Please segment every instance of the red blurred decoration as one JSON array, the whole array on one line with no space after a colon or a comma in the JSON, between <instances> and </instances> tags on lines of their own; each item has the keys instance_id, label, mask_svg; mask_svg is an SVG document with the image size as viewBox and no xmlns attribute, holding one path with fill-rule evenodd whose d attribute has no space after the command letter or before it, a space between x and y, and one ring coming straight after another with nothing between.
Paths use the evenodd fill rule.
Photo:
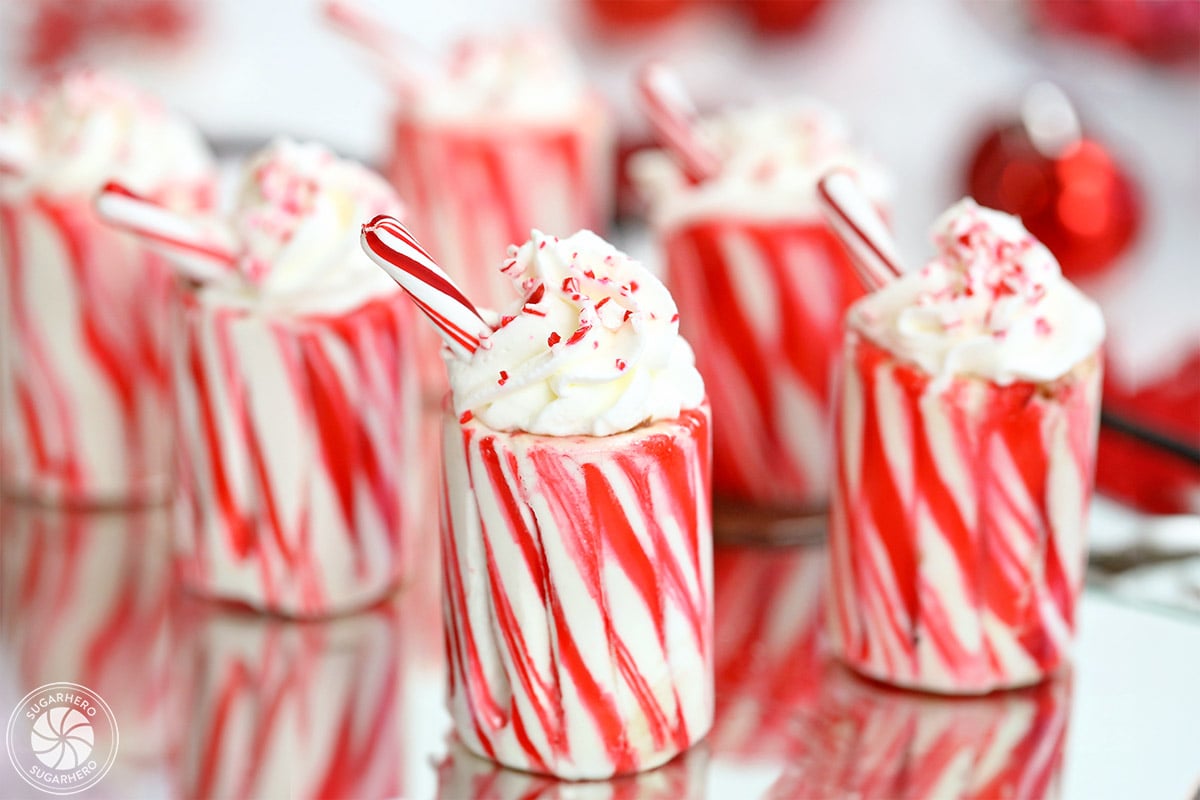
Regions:
<instances>
[{"instance_id":1,"label":"red blurred decoration","mask_svg":"<svg viewBox=\"0 0 1200 800\"><path fill-rule=\"evenodd\" d=\"M1200 513L1200 462L1183 453L1172 452L1130 433L1106 425L1101 428L1097 461L1097 486L1103 492L1148 513ZM1103 404L1105 413L1190 449L1194 453L1200 452L1200 345L1175 370L1150 384L1131 387L1110 367L1105 379Z\"/></svg>"},{"instance_id":2,"label":"red blurred decoration","mask_svg":"<svg viewBox=\"0 0 1200 800\"><path fill-rule=\"evenodd\" d=\"M24 61L29 67L46 70L61 66L101 39L133 39L163 42L176 42L184 38L195 26L196 14L191 0L63 0L42 0L35 5L25 39Z\"/></svg>"},{"instance_id":3,"label":"red blurred decoration","mask_svg":"<svg viewBox=\"0 0 1200 800\"><path fill-rule=\"evenodd\" d=\"M764 34L775 35L786 35L798 33L808 29L826 4L826 0L730 0L732 6L746 14L757 31Z\"/></svg>"},{"instance_id":4,"label":"red blurred decoration","mask_svg":"<svg viewBox=\"0 0 1200 800\"><path fill-rule=\"evenodd\" d=\"M980 204L1020 216L1028 230L1048 247L1059 260L1067 277L1075 279L1105 271L1128 246L1140 227L1141 204L1134 183L1100 142L1083 137L1054 157L1043 154L1035 146L1024 125L1020 122L997 126L985 135L970 160L967 177L968 191Z\"/></svg>"},{"instance_id":5,"label":"red blurred decoration","mask_svg":"<svg viewBox=\"0 0 1200 800\"><path fill-rule=\"evenodd\" d=\"M1194 0L1088 0L1031 0L1030 4L1034 24L1052 33L1073 33L1114 42L1148 60L1166 64L1200 64L1200 4Z\"/></svg>"},{"instance_id":6,"label":"red blurred decoration","mask_svg":"<svg viewBox=\"0 0 1200 800\"><path fill-rule=\"evenodd\" d=\"M590 17L595 23L611 32L642 31L649 28L655 28L673 19L689 5L689 0L586 0L586 6Z\"/></svg>"}]
</instances>

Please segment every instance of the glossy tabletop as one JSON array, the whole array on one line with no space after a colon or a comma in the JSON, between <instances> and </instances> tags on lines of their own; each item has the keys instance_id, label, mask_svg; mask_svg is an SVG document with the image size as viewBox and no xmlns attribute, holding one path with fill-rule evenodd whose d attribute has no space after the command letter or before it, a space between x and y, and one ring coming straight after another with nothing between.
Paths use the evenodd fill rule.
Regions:
<instances>
[{"instance_id":1,"label":"glossy tabletop","mask_svg":"<svg viewBox=\"0 0 1200 800\"><path fill-rule=\"evenodd\" d=\"M3 507L0 543L0 709L6 719L24 693L47 682L72 680L106 698L120 725L120 750L112 771L81 798L241 797L662 798L1189 797L1200 782L1200 680L1200 617L1140 609L1092 589L1083 597L1076 669L1039 687L975 699L946 699L896 691L858 679L829 658L823 641L822 547L719 547L715 556L717 724L702 746L658 771L609 783L565 784L492 767L454 745L444 709L444 664L434 520L420 530L424 552L413 579L377 608L328 622L296 623L222 608L182 595L170 571L170 514L164 508L125 513L63 513L8 503ZM0 799L36 797L5 762L0 764Z\"/></svg>"}]
</instances>

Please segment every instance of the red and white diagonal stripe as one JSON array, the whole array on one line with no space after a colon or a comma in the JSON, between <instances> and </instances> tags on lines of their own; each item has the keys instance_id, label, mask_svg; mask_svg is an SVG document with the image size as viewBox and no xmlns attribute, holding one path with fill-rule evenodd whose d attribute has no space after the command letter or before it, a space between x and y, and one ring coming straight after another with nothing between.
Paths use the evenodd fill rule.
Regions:
<instances>
[{"instance_id":1,"label":"red and white diagonal stripe","mask_svg":"<svg viewBox=\"0 0 1200 800\"><path fill-rule=\"evenodd\" d=\"M1068 661L1074 626L1074 609L1084 579L1086 514L1091 491L1098 414L1100 367L1094 362L1051 386L1017 383L1002 387L980 379L955 378L942 385L853 332L849 334L836 424L838 461L830 525L832 627L839 656L860 672L890 683L949 693L977 693L1034 683Z\"/></svg>"},{"instance_id":2,"label":"red and white diagonal stripe","mask_svg":"<svg viewBox=\"0 0 1200 800\"><path fill-rule=\"evenodd\" d=\"M693 347L717 420L714 445L714 492L719 499L785 510L821 508L827 500L830 468L830 371L840 346L842 312L862 293L842 248L822 223L764 222L712 220L663 231L668 268L667 281L679 306L681 331Z\"/></svg>"},{"instance_id":3,"label":"red and white diagonal stripe","mask_svg":"<svg viewBox=\"0 0 1200 800\"><path fill-rule=\"evenodd\" d=\"M592 108L575 119L570 126L521 128L508 125L485 129L461 129L425 124L409 118L397 119L387 174L412 211L406 219L448 274L468 291L479 306L498 310L511 304L517 295L511 281L499 272L509 244L526 242L532 228L564 236L584 228L603 234L611 215L613 174L613 128L599 99Z\"/></svg>"},{"instance_id":4,"label":"red and white diagonal stripe","mask_svg":"<svg viewBox=\"0 0 1200 800\"><path fill-rule=\"evenodd\" d=\"M712 721L712 566L709 500L709 416L707 408L684 412L681 417L602 439L497 433L472 420L462 423L447 416L444 432L443 555L447 648L451 666L450 705L461 741L471 750L507 766L572 779L596 779L651 769L691 746L706 734Z\"/></svg>"},{"instance_id":5,"label":"red and white diagonal stripe","mask_svg":"<svg viewBox=\"0 0 1200 800\"><path fill-rule=\"evenodd\" d=\"M179 556L185 580L199 592L282 614L308 617L329 615L362 606L383 596L400 578L411 541L420 393L416 380L412 333L416 323L410 303L397 291L337 317L274 317L206 303L193 294L184 299L182 344L173 361L179 428L180 515Z\"/></svg>"},{"instance_id":6,"label":"red and white diagonal stripe","mask_svg":"<svg viewBox=\"0 0 1200 800\"><path fill-rule=\"evenodd\" d=\"M411 796L413 776L406 773L404 733L406 666L398 609L389 604L345 618L303 625L236 613L208 604L179 618L174 680L184 690L179 715L167 729L188 732L173 755L177 795L198 798L377 798Z\"/></svg>"},{"instance_id":7,"label":"red and white diagonal stripe","mask_svg":"<svg viewBox=\"0 0 1200 800\"><path fill-rule=\"evenodd\" d=\"M34 198L19 204L0 204L0 346L5 351L0 359L0 459L6 491L50 502L83 505L139 504L163 499L169 489L170 457L169 311L173 277L161 258L147 253L138 242L99 221L89 198ZM178 191L178 199L203 208L209 200L209 186Z\"/></svg>"}]
</instances>

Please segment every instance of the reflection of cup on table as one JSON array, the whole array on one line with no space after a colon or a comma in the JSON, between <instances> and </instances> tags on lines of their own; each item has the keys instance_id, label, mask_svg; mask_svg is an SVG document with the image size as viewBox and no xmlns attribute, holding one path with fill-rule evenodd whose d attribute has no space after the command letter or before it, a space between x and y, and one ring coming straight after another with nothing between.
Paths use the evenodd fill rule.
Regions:
<instances>
[{"instance_id":1,"label":"reflection of cup on table","mask_svg":"<svg viewBox=\"0 0 1200 800\"><path fill-rule=\"evenodd\" d=\"M702 742L684 754L657 769L602 781L576 782L561 781L553 777L506 769L473 754L460 744L452 745L450 754L438 768L439 796L456 800L590 800L700 800L708 796L708 745Z\"/></svg>"},{"instance_id":2,"label":"reflection of cup on table","mask_svg":"<svg viewBox=\"0 0 1200 800\"><path fill-rule=\"evenodd\" d=\"M24 692L48 683L66 681L86 686L107 701L120 728L120 756L104 785L119 785L131 793L135 772L166 760L178 738L170 724L168 709L174 695L169 618L176 587L170 565L169 513L165 508L95 512L65 511L6 503L0 511L0 628L6 659L12 659L14 686Z\"/></svg>"},{"instance_id":3,"label":"reflection of cup on table","mask_svg":"<svg viewBox=\"0 0 1200 800\"><path fill-rule=\"evenodd\" d=\"M721 758L785 757L795 710L811 705L822 690L821 679L829 655L823 646L826 551L820 547L778 548L719 546L714 553L716 714L709 744Z\"/></svg>"},{"instance_id":4,"label":"reflection of cup on table","mask_svg":"<svg viewBox=\"0 0 1200 800\"><path fill-rule=\"evenodd\" d=\"M880 681L937 692L974 694L1036 683L1068 662L1086 557L1085 528L1092 483L1100 383L1099 347L1105 330L1098 308L1063 279L1052 256L1012 218L964 201L947 212L934 227L939 256L922 270L910 272L858 302L848 314L836 428L838 461L830 524L832 633L836 652L851 667Z\"/></svg>"},{"instance_id":5,"label":"reflection of cup on table","mask_svg":"<svg viewBox=\"0 0 1200 800\"><path fill-rule=\"evenodd\" d=\"M0 114L0 419L0 475L5 492L48 502L82 505L139 504L164 500L169 487L171 442L168 355L171 276L157 256L148 254L137 242L102 225L92 206L93 194L110 179L119 179L177 210L204 209L212 202L213 171L210 157L197 132L149 98L101 75L82 72L71 74L25 103L14 103Z\"/></svg>"},{"instance_id":6,"label":"reflection of cup on table","mask_svg":"<svg viewBox=\"0 0 1200 800\"><path fill-rule=\"evenodd\" d=\"M864 680L832 663L825 673L820 703L793 732L792 756L773 796L828 796L883 797L907 800L942 797L984 800L995 798L1052 798L1059 797L1072 692L1071 675L1061 675L1034 687L977 698L942 698L897 691Z\"/></svg>"},{"instance_id":7,"label":"reflection of cup on table","mask_svg":"<svg viewBox=\"0 0 1200 800\"><path fill-rule=\"evenodd\" d=\"M790 513L822 510L827 502L830 455L829 426L830 370L840 346L840 319L845 307L862 294L842 249L817 211L815 193L816 178L836 163L854 165L876 203L887 194L887 183L877 167L851 150L839 119L829 111L814 105L794 103L777 106L733 110L699 121L696 132L710 143L719 164L712 176L691 179L664 151L636 155L631 168L647 200L666 260L666 281L678 299L683 332L695 348L718 422L714 432L714 494L740 516L750 507ZM783 530L764 524L756 527L762 537L778 538ZM737 538L755 537L754 530L738 531ZM723 521L717 535L727 535Z\"/></svg>"},{"instance_id":8,"label":"reflection of cup on table","mask_svg":"<svg viewBox=\"0 0 1200 800\"><path fill-rule=\"evenodd\" d=\"M191 798L385 798L405 795L410 786L403 770L404 684L398 613L386 606L328 622L293 622L228 611L192 602L183 623L185 638L177 681L189 680L184 716L174 724L186 732L175 777L179 795Z\"/></svg>"}]
</instances>

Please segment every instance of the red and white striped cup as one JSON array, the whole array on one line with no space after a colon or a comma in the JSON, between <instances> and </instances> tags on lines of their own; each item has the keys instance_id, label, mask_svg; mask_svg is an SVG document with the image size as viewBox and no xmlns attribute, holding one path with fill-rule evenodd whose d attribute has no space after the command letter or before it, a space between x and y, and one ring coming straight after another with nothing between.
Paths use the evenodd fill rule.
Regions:
<instances>
[{"instance_id":1,"label":"red and white striped cup","mask_svg":"<svg viewBox=\"0 0 1200 800\"><path fill-rule=\"evenodd\" d=\"M443 513L444 602L450 670L450 707L459 738L470 751L512 768L568 779L599 779L651 769L675 757L705 736L713 719L712 566L709 478L709 410L705 407L609 437L559 437L493 431L474 419L445 415Z\"/></svg>"},{"instance_id":2,"label":"red and white striped cup","mask_svg":"<svg viewBox=\"0 0 1200 800\"><path fill-rule=\"evenodd\" d=\"M139 242L109 227L96 216L91 197L35 195L0 202L0 439L0 474L5 492L44 501L79 506L143 504L163 500L169 488L171 463L169 349L172 274L159 257L147 252ZM206 184L171 190L172 206L184 210L205 209L212 203L212 187Z\"/></svg>"},{"instance_id":3,"label":"red and white striped cup","mask_svg":"<svg viewBox=\"0 0 1200 800\"><path fill-rule=\"evenodd\" d=\"M832 639L837 655L858 672L890 684L948 694L976 694L1037 683L1068 662L1086 559L1086 517L1091 492L1099 407L1101 370L1098 352L1048 384L1018 381L1006 386L975 377L955 376L940 381L851 328L847 330L835 424L837 465L830 521Z\"/></svg>"},{"instance_id":4,"label":"red and white striped cup","mask_svg":"<svg viewBox=\"0 0 1200 800\"><path fill-rule=\"evenodd\" d=\"M732 217L694 220L659 231L666 257L666 279L680 310L681 334L692 344L718 423L714 431L713 489L718 501L791 513L817 511L825 507L829 491L831 370L841 339L841 315L863 293L843 248L820 218L757 221Z\"/></svg>"},{"instance_id":5,"label":"red and white striped cup","mask_svg":"<svg viewBox=\"0 0 1200 800\"><path fill-rule=\"evenodd\" d=\"M328 315L261 312L206 299L202 290L183 297L181 336L173 361L179 432L180 490L177 557L183 580L193 591L272 613L300 617L322 617L366 606L387 594L401 579L413 543L418 484L420 388L412 376L417 358L412 340L415 324L410 302L398 291L376 297L351 310Z\"/></svg>"},{"instance_id":6,"label":"red and white striped cup","mask_svg":"<svg viewBox=\"0 0 1200 800\"><path fill-rule=\"evenodd\" d=\"M485 124L433 120L402 112L395 118L391 151L384 173L407 203L407 222L454 280L471 288L474 301L486 308L505 308L517 296L510 280L500 272L497 254L503 254L510 244L526 241L532 228L550 231L606 230L612 211L614 141L609 113L598 97L593 102L580 104L581 112L566 122Z\"/></svg>"}]
</instances>

